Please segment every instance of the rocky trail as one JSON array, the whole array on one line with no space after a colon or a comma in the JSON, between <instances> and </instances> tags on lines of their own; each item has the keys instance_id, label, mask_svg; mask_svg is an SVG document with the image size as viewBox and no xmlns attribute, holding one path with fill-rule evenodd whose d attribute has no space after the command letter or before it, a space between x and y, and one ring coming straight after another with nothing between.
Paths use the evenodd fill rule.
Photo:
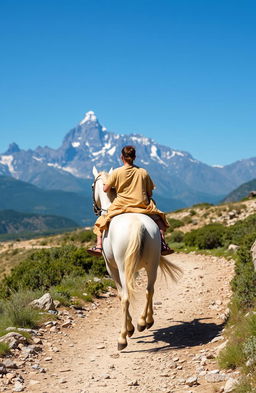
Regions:
<instances>
[{"instance_id":1,"label":"rocky trail","mask_svg":"<svg viewBox=\"0 0 256 393\"><path fill-rule=\"evenodd\" d=\"M215 357L220 347L224 342L222 332L225 315L230 296L230 283L233 273L233 262L217 257L189 254L173 254L170 259L183 269L183 274L177 283L166 281L160 273L156 285L154 298L155 324L148 330L141 333L135 332L126 349L120 352L117 351L117 338L120 326L121 311L118 298L110 293L79 311L73 309L61 310L57 319L44 325L33 338L35 344L27 348L21 344L14 352L14 357L1 359L5 370L0 381L0 392L23 391L29 393L107 393L140 392L155 393L159 392L180 393L208 393L230 391L228 387L237 373L219 370ZM135 304L130 309L135 324L144 303L145 291L140 289L136 296ZM141 286L145 285L143 273L141 279Z\"/></svg>"}]
</instances>

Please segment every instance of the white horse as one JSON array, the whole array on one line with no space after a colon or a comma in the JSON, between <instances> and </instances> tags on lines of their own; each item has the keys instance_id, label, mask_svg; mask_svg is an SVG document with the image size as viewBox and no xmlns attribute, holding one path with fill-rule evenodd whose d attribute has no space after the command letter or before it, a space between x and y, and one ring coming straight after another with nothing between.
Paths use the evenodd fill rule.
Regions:
<instances>
[{"instance_id":1,"label":"white horse","mask_svg":"<svg viewBox=\"0 0 256 393\"><path fill-rule=\"evenodd\" d=\"M161 270L175 280L177 275L181 270L165 258L161 256L161 245L160 232L156 223L147 214L125 213L116 216L112 219L108 230L103 233L103 254L108 272L115 282L121 302L122 312L122 323L121 330L118 340L118 350L123 350L127 345L127 334L130 338L134 332L134 328L129 310L129 303L134 290L135 278L136 272L142 268L145 268L147 274L148 280L146 291L146 303L143 311L137 323L137 328L139 332L151 327L154 323L153 314L153 300L154 286L156 279L158 266L160 266ZM94 204L101 213L105 215L115 196L112 192L106 193L103 190L103 186L109 174L105 172L98 173L97 169L94 167L93 172L95 178L94 185Z\"/></svg>"}]
</instances>

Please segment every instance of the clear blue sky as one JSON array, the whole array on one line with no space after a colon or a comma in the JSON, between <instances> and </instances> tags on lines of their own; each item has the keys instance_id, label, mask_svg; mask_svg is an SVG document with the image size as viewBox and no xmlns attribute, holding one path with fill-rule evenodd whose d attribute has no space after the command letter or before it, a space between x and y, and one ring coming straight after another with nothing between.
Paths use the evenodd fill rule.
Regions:
<instances>
[{"instance_id":1,"label":"clear blue sky","mask_svg":"<svg viewBox=\"0 0 256 393\"><path fill-rule=\"evenodd\" d=\"M177 149L188 151L196 158L208 164L227 164L240 159L256 156L256 26L255 22L256 4L254 0L125 0L0 0L0 152L4 152L10 142L16 141L22 148L34 148L38 145L47 145L55 148L60 145L65 134L83 118L85 111L94 110L100 121L110 131L121 133L137 132L153 138L158 142Z\"/></svg>"}]
</instances>

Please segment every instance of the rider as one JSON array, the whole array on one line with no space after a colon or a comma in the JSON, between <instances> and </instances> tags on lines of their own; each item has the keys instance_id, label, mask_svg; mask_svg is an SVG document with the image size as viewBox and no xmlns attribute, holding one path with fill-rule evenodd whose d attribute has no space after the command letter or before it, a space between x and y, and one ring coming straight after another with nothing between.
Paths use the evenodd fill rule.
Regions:
<instances>
[{"instance_id":1,"label":"rider","mask_svg":"<svg viewBox=\"0 0 256 393\"><path fill-rule=\"evenodd\" d=\"M103 187L104 192L108 192L111 188L115 188L117 195L108 210L107 215L101 215L97 220L94 227L94 232L97 236L97 245L88 249L88 253L95 256L100 256L102 253L102 232L107 229L111 218L119 214L126 213L142 213L150 215L152 219L156 222L160 230L161 236L161 255L167 255L173 252L166 243L164 239L164 233L168 226L168 224L164 213L157 209L152 197L152 191L155 187L148 173L145 169L137 167L133 163L136 157L136 152L134 146L126 146L122 149L121 158L123 162L123 166L116 169L111 173Z\"/></svg>"}]
</instances>

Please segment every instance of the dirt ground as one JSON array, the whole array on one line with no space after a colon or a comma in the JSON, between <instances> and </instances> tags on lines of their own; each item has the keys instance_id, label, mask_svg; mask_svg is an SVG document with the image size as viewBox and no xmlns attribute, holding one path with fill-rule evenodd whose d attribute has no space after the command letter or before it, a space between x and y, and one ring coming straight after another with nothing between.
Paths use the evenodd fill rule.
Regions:
<instances>
[{"instance_id":1,"label":"dirt ground","mask_svg":"<svg viewBox=\"0 0 256 393\"><path fill-rule=\"evenodd\" d=\"M117 297L102 298L90 307L83 318L75 317L71 327L51 333L46 327L43 332L43 351L37 359L32 359L25 363L22 371L25 379L25 392L32 393L102 393L144 392L151 393L163 392L176 393L186 392L201 393L211 393L220 391L225 382L210 382L206 375L223 373L217 371L218 367L215 357L217 347L224 342L221 334L223 327L223 314L226 310L230 295L230 288L229 284L233 274L233 262L221 258L191 254L173 254L170 259L183 269L183 274L177 283L166 282L162 275L158 275L154 296L155 324L148 330L141 333L135 332L133 337L129 339L128 347L121 352L117 352L117 339L120 326L121 309ZM145 299L145 291L141 288L137 294L136 299L131 311L135 325ZM3 391L12 392L13 386L9 385ZM196 377L196 382L188 382L189 377ZM44 373L38 371L39 367L46 369ZM142 288L145 281L142 273Z\"/></svg>"}]
</instances>

